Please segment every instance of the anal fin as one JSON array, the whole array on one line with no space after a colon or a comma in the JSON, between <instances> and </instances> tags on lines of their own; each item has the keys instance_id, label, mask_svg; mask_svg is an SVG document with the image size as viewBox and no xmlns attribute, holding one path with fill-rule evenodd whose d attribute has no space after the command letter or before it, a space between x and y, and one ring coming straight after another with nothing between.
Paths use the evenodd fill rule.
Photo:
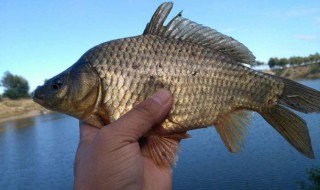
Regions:
<instances>
[{"instance_id":1,"label":"anal fin","mask_svg":"<svg viewBox=\"0 0 320 190\"><path fill-rule=\"evenodd\" d=\"M179 144L180 140L185 139L190 137L191 136L185 133L179 133L181 134L163 135L152 135L147 138L147 143L150 155L153 160L158 166L163 167L169 167L175 164L177 158L176 154L179 149Z\"/></svg>"},{"instance_id":2,"label":"anal fin","mask_svg":"<svg viewBox=\"0 0 320 190\"><path fill-rule=\"evenodd\" d=\"M222 140L227 148L230 152L239 152L245 141L245 137L247 133L246 126L250 125L250 121L252 116L251 112L250 112L246 110L237 110L229 113L218 118L214 123L214 125Z\"/></svg>"}]
</instances>

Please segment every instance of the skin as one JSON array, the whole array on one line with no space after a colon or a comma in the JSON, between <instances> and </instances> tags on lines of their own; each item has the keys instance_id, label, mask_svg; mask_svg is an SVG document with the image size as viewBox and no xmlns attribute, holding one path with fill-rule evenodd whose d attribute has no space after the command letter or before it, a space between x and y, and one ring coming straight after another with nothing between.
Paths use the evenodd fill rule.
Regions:
<instances>
[{"instance_id":1,"label":"skin","mask_svg":"<svg viewBox=\"0 0 320 190\"><path fill-rule=\"evenodd\" d=\"M113 190L114 189L172 189L172 168L161 168L155 164L151 158L145 145L140 146L138 140L148 131L154 126L162 123L172 107L173 102L171 93L165 90L160 90L149 98L138 105L130 111L114 122L100 129L94 127L84 123L80 123L80 140L75 158L74 189L78 190L95 189Z\"/></svg>"}]
</instances>

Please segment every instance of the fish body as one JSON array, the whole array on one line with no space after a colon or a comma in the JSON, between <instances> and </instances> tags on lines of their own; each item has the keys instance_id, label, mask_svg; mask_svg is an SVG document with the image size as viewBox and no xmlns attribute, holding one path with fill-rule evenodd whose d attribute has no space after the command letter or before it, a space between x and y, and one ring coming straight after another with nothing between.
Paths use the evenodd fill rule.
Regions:
<instances>
[{"instance_id":1,"label":"fish body","mask_svg":"<svg viewBox=\"0 0 320 190\"><path fill-rule=\"evenodd\" d=\"M168 89L173 95L175 101L172 109L164 124L162 125L164 134L183 132L192 129L207 127L211 125L221 116L238 109L259 110L277 101L277 97L281 95L283 88L283 82L270 75L263 74L255 71L238 63L222 53L202 46L183 42L177 42L170 39L164 39L151 34L117 40L99 45L88 52L83 58L86 63L90 63L98 73L101 82L103 94L101 99L102 107L106 108L112 120L115 120L128 111L135 105L162 88Z\"/></svg>"},{"instance_id":2,"label":"fish body","mask_svg":"<svg viewBox=\"0 0 320 190\"><path fill-rule=\"evenodd\" d=\"M285 107L307 113L320 111L320 92L289 80L256 71L243 65L242 63L253 64L255 58L249 50L241 43L212 29L203 26L184 18L179 13L166 26L162 26L172 7L172 3L163 3L157 10L142 35L115 40L103 43L89 50L72 66L60 74L49 80L35 91L34 100L49 109L66 113L92 125L100 128L117 119L158 90L163 88L167 89L173 94L174 100L173 107L163 123L145 135L148 139L149 150L155 162L160 165L170 165L174 162L179 140L190 137L184 133L189 130L208 127L214 125L227 148L232 152L238 152L243 144L246 131L252 111L257 112L269 123L292 145L300 152L310 158L314 157L306 124L304 120Z\"/></svg>"}]
</instances>

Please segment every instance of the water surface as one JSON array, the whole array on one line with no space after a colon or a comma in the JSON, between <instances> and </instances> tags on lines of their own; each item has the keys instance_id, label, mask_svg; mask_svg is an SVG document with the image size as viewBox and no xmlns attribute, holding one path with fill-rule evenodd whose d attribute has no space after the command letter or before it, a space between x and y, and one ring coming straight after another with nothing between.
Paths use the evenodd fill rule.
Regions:
<instances>
[{"instance_id":1,"label":"water surface","mask_svg":"<svg viewBox=\"0 0 320 190\"><path fill-rule=\"evenodd\" d=\"M78 128L78 121L70 117L60 114L51 114L39 116L33 118L21 119L0 124L0 189L72 189L73 173L73 162L74 156L77 146L79 133Z\"/></svg>"}]
</instances>

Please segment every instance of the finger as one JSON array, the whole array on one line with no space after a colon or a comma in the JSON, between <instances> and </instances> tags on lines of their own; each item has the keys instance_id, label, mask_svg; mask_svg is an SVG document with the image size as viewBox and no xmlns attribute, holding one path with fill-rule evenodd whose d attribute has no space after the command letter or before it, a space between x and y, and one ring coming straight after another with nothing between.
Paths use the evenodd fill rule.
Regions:
<instances>
[{"instance_id":1,"label":"finger","mask_svg":"<svg viewBox=\"0 0 320 190\"><path fill-rule=\"evenodd\" d=\"M114 127L114 130L118 132L122 135L124 135L134 140L138 140L144 134L153 126L162 122L165 118L169 112L172 106L173 101L171 93L169 91L162 89L147 99L136 106L130 111L113 123L112 122L112 127Z\"/></svg>"},{"instance_id":2,"label":"finger","mask_svg":"<svg viewBox=\"0 0 320 190\"><path fill-rule=\"evenodd\" d=\"M96 135L98 133L99 129L90 125L80 121L79 126L80 124L80 140L79 144L87 144L91 143L93 139Z\"/></svg>"}]
</instances>

